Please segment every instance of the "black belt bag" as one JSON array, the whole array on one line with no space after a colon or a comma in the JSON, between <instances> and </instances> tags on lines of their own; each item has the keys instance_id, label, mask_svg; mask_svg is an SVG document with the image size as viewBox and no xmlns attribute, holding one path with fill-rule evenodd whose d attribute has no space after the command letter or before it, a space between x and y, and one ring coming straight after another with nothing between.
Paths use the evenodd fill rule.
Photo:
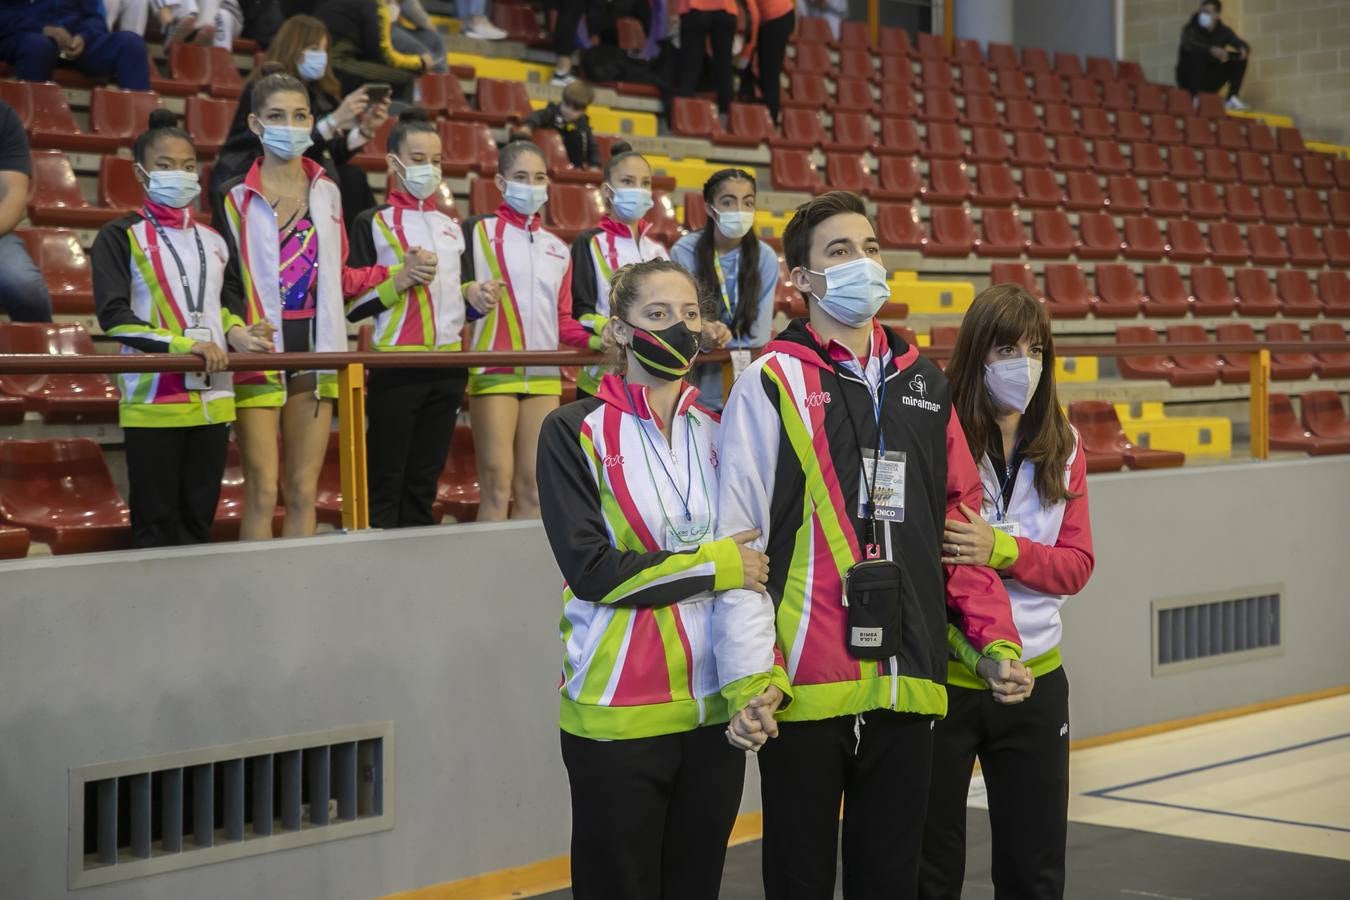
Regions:
<instances>
[{"instance_id":1,"label":"black belt bag","mask_svg":"<svg viewBox=\"0 0 1350 900\"><path fill-rule=\"evenodd\" d=\"M892 560L877 559L860 562L851 567L845 575L843 600L847 610L849 652L859 659L884 659L898 655L901 649L902 603L902 569Z\"/></svg>"}]
</instances>

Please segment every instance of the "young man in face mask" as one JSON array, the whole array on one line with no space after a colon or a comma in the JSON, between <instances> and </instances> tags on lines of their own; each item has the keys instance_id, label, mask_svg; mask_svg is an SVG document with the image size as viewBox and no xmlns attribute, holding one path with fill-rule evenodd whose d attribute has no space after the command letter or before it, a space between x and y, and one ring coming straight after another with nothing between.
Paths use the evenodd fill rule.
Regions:
<instances>
[{"instance_id":1,"label":"young man in face mask","mask_svg":"<svg viewBox=\"0 0 1350 900\"><path fill-rule=\"evenodd\" d=\"M874 318L890 296L878 241L860 197L832 191L798 207L782 238L791 279L808 301L808 318L795 320L734 383L723 418L719 534L754 528L763 534L755 545L771 558L767 591L723 591L713 613L718 677L732 713L731 733L760 743L764 833L764 881L768 899L833 897L841 799L844 806L844 897L914 897L928 786L934 719L945 714L946 630L949 618L984 653L1001 661L990 687L1011 694L1030 681L1016 660L1021 651L1006 592L996 574L984 567L942 568L940 540L944 518L981 499L981 485L940 369Z\"/></svg>"},{"instance_id":2,"label":"young man in face mask","mask_svg":"<svg viewBox=\"0 0 1350 900\"><path fill-rule=\"evenodd\" d=\"M1228 88L1226 107L1233 110L1245 110L1249 108L1239 97L1251 47L1219 19L1222 8L1221 0L1205 0L1183 28L1176 71L1177 85L1194 94L1219 92L1226 84Z\"/></svg>"}]
</instances>

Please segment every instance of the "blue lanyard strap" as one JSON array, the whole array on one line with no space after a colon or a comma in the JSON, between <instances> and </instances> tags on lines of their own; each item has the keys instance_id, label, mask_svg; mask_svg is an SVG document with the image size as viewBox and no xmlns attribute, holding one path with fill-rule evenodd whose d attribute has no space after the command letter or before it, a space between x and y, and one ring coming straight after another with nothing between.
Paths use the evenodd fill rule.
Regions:
<instances>
[{"instance_id":1,"label":"blue lanyard strap","mask_svg":"<svg viewBox=\"0 0 1350 900\"><path fill-rule=\"evenodd\" d=\"M662 458L650 436L642 419L638 418L638 426L643 438L642 450L649 474L655 486L654 473L651 466L647 447L649 443L663 471L680 501L684 511L684 520L688 522L692 521L690 506L692 495L693 454L692 449L692 433L694 422L692 414L686 413L686 458L687 480L685 491L681 491L676 480ZM664 504L657 489L657 500L669 525L669 517L665 510ZM706 497L706 477L703 471L701 458L698 462Z\"/></svg>"}]
</instances>

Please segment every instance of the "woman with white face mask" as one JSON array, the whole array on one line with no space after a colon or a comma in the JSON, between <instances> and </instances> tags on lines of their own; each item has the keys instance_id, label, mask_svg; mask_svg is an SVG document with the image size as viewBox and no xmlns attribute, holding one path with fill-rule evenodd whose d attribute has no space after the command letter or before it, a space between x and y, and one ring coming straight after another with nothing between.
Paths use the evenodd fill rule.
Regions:
<instances>
[{"instance_id":1,"label":"woman with white face mask","mask_svg":"<svg viewBox=\"0 0 1350 900\"><path fill-rule=\"evenodd\" d=\"M97 313L102 329L122 344L122 353L191 353L203 359L203 373L128 373L117 376L123 397L118 416L125 436L133 542L138 548L208 541L226 460L229 425L236 418L231 376L225 369L227 348L260 353L272 345L259 328L250 329L220 302L228 249L218 232L196 222L190 208L200 192L195 148L170 111L156 109L133 149L136 177L147 193L142 209L102 226L91 252Z\"/></svg>"},{"instance_id":2,"label":"woman with white face mask","mask_svg":"<svg viewBox=\"0 0 1350 900\"><path fill-rule=\"evenodd\" d=\"M779 275L777 254L761 245L754 232L757 187L753 176L742 169L730 168L713 173L702 189L709 222L702 230L685 235L672 247L671 257L693 274L704 292L718 301L718 323L726 330L715 329L714 339L722 339L722 345L740 349L759 349L769 341L773 318L775 289ZM722 367L716 363L698 366L690 379L700 388L703 403L718 411L723 407Z\"/></svg>"},{"instance_id":3,"label":"woman with white face mask","mask_svg":"<svg viewBox=\"0 0 1350 900\"><path fill-rule=\"evenodd\" d=\"M1077 434L1060 408L1054 382L1054 349L1049 317L1042 305L1019 286L1004 283L981 292L964 318L946 373L972 455L977 460L984 492L980 511L961 505L962 515L945 523L943 563L961 566L990 566L1001 572L1033 682L1010 696L988 691L985 679L996 666L949 626L948 714L935 725L932 773L919 896L932 899L960 897L965 861L966 799L974 762L979 759L988 792L994 851L993 873L997 895L1046 898L1063 897L1068 788L1068 682L1060 662L1061 605L1086 585L1094 564L1086 485L1086 464Z\"/></svg>"}]
</instances>

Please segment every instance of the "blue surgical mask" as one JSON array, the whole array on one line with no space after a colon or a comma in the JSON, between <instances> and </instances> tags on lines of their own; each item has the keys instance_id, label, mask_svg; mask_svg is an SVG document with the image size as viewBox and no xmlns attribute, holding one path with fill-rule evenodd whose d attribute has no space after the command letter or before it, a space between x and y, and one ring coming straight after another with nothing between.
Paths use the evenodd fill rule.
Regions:
<instances>
[{"instance_id":1,"label":"blue surgical mask","mask_svg":"<svg viewBox=\"0 0 1350 900\"><path fill-rule=\"evenodd\" d=\"M810 273L826 278L826 291L824 297L814 294L824 312L843 324L852 327L859 327L868 323L891 296L886 279L887 274L884 267L871 258L864 257L830 267L821 272L805 269Z\"/></svg>"},{"instance_id":2,"label":"blue surgical mask","mask_svg":"<svg viewBox=\"0 0 1350 900\"><path fill-rule=\"evenodd\" d=\"M154 203L173 208L183 208L191 204L200 194L200 183L197 173L178 170L160 170L148 171L137 165L148 178L146 189L147 197Z\"/></svg>"},{"instance_id":3,"label":"blue surgical mask","mask_svg":"<svg viewBox=\"0 0 1350 900\"><path fill-rule=\"evenodd\" d=\"M434 164L406 165L400 160L394 158L400 171L400 177L407 192L419 200L425 200L433 195L443 179L440 167Z\"/></svg>"},{"instance_id":4,"label":"blue surgical mask","mask_svg":"<svg viewBox=\"0 0 1350 900\"><path fill-rule=\"evenodd\" d=\"M281 159L292 160L302 155L314 143L308 128L277 125L265 125L263 134L260 139L263 146Z\"/></svg>"},{"instance_id":5,"label":"blue surgical mask","mask_svg":"<svg viewBox=\"0 0 1350 900\"><path fill-rule=\"evenodd\" d=\"M1203 28L1207 29L1211 28L1214 22L1212 15L1203 12L1198 14L1197 20L1199 25Z\"/></svg>"},{"instance_id":6,"label":"blue surgical mask","mask_svg":"<svg viewBox=\"0 0 1350 900\"><path fill-rule=\"evenodd\" d=\"M535 185L512 181L508 181L503 197L507 204L519 214L527 217L536 214L546 202L548 197L547 185Z\"/></svg>"},{"instance_id":7,"label":"blue surgical mask","mask_svg":"<svg viewBox=\"0 0 1350 900\"><path fill-rule=\"evenodd\" d=\"M317 81L323 76L327 69L328 60L327 51L309 49L303 51L301 59L297 66L297 72L300 78L306 81Z\"/></svg>"},{"instance_id":8,"label":"blue surgical mask","mask_svg":"<svg viewBox=\"0 0 1350 900\"><path fill-rule=\"evenodd\" d=\"M610 189L613 193L612 207L617 217L627 222L635 222L641 219L653 206L652 191L646 188L614 188L611 184Z\"/></svg>"},{"instance_id":9,"label":"blue surgical mask","mask_svg":"<svg viewBox=\"0 0 1350 900\"><path fill-rule=\"evenodd\" d=\"M753 211L727 212L712 210L719 231L727 238L733 240L739 240L753 227L755 215Z\"/></svg>"}]
</instances>

